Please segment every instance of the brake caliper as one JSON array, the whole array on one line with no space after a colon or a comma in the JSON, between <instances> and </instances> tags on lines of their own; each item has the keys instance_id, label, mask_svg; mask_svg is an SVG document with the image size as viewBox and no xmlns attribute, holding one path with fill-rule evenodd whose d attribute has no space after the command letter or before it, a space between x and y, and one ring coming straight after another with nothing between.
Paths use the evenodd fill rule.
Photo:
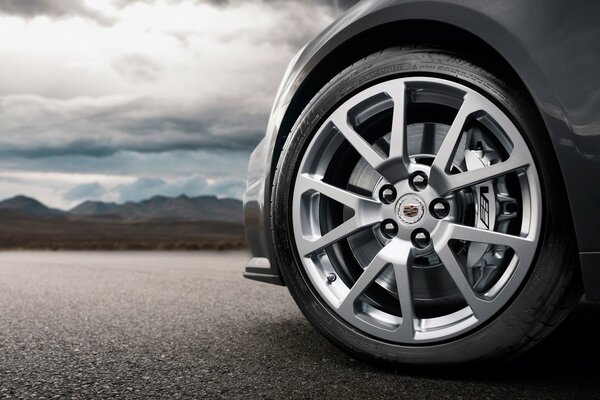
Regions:
<instances>
[{"instance_id":1,"label":"brake caliper","mask_svg":"<svg viewBox=\"0 0 600 400\"><path fill-rule=\"evenodd\" d=\"M468 277L475 291L484 290L495 276L494 272L497 266L496 258L493 255L495 246L486 243L474 242L468 244L466 265ZM475 227L479 229L488 230L495 230L497 210L496 197L496 192L492 180L478 185L473 188L473 200L475 212ZM467 170L475 170L489 166L496 157L494 150L484 150L480 141L475 150L466 149L465 154L465 161Z\"/></svg>"}]
</instances>

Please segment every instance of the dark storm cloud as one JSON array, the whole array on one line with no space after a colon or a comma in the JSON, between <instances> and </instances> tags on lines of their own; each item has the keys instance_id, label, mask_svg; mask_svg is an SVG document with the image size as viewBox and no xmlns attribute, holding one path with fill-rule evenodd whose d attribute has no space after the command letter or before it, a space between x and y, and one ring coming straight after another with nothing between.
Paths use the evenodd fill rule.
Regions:
<instances>
[{"instance_id":1,"label":"dark storm cloud","mask_svg":"<svg viewBox=\"0 0 600 400\"><path fill-rule=\"evenodd\" d=\"M108 0L104 3L79 0L0 0L0 13L30 19L40 16L48 17L51 21L35 20L26 24L4 18L5 36L24 38L16 51L14 43L0 42L0 52L4 61L0 67L0 195L30 194L56 207L67 208L84 199L111 201L140 200L160 193L167 196L211 194L240 197L244 189L246 168L250 152L264 135L270 108L286 64L300 48L333 20L340 10L353 2L328 0ZM67 17L86 18L74 24ZM13 79L17 69L20 79Z\"/></svg>"},{"instance_id":2,"label":"dark storm cloud","mask_svg":"<svg viewBox=\"0 0 600 400\"><path fill-rule=\"evenodd\" d=\"M95 10L87 6L83 0L0 0L0 13L17 16L25 18L32 18L42 16L58 18L62 17L79 16L85 17L96 21L103 24L111 23L112 19Z\"/></svg>"},{"instance_id":3,"label":"dark storm cloud","mask_svg":"<svg viewBox=\"0 0 600 400\"><path fill-rule=\"evenodd\" d=\"M174 106L163 101L140 98L131 100L116 98L59 100L33 96L7 96L0 99L0 123L3 127L3 134L0 138L0 154L28 157L42 157L68 155L108 156L120 151L132 151L145 153L200 149L251 150L264 134L266 119L265 114L254 114L244 109L231 110L230 101L224 101L209 105L193 104L184 107Z\"/></svg>"},{"instance_id":4,"label":"dark storm cloud","mask_svg":"<svg viewBox=\"0 0 600 400\"><path fill-rule=\"evenodd\" d=\"M349 8L361 0L197 0L193 3L200 4L208 4L218 6L232 6L250 3L261 3L274 4L281 3L288 4L292 2L295 2L303 4L316 4L330 6L342 10ZM155 3L159 0L116 0L115 4L120 7L125 7L137 3ZM183 3L190 0L168 0L168 2L174 4Z\"/></svg>"},{"instance_id":5,"label":"dark storm cloud","mask_svg":"<svg viewBox=\"0 0 600 400\"><path fill-rule=\"evenodd\" d=\"M99 47L95 57L85 62L77 57L68 61L70 69L56 72L53 81L77 82L68 86L71 93L64 95L62 85L43 85L55 91L42 94L20 94L0 96L0 153L37 158L50 156L81 155L104 157L120 151L133 151L147 153L179 150L218 149L250 151L264 134L271 102L285 64L300 47L332 18L332 12L324 12L315 17L311 4L334 4L340 1L237 0L219 1L198 1L224 7L217 15L223 21L217 32L197 29L189 46L174 46L167 42L170 28L154 29L151 52L141 40L131 52L104 55L103 44L90 43L90 48ZM35 2L28 0L0 0L0 9L23 16L50 15L62 16L90 12L82 0L46 0ZM153 3L153 0L120 0L118 4L125 5L137 2ZM111 95L89 95L90 91L100 92L127 93ZM99 27L94 35L118 30ZM295 20L295 29L286 29L290 19ZM258 14L265 19L259 24L253 22ZM55 59L48 65L63 64L63 59ZM260 4L260 7L238 7L250 3ZM131 10L146 17L147 10ZM247 15L244 25L237 21ZM107 36L104 41L114 40L115 36ZM34 77L40 76L41 71L32 73ZM77 86L81 94L74 95ZM206 14L200 9L198 17ZM172 7L175 12L181 8Z\"/></svg>"},{"instance_id":6,"label":"dark storm cloud","mask_svg":"<svg viewBox=\"0 0 600 400\"><path fill-rule=\"evenodd\" d=\"M232 6L232 12L222 11L216 14L229 24L217 32L197 29L189 47L177 47L167 42L169 31L154 30L154 45L161 44L149 51L141 41L133 52L111 54L107 62L88 61L96 74L91 80L88 67L80 68L84 78L78 79L78 69L71 68L55 75L53 81L81 82L69 88L79 86L81 95L67 97L62 92L61 85L53 85L57 93L33 94L19 94L0 96L0 154L34 158L73 155L105 157L124 151L151 153L184 150L219 149L250 152L264 135L270 106L281 74L287 62L302 44L331 19L329 12L316 19L306 2L285 1L231 0L216 2L225 7ZM5 10L30 16L42 14L53 15L72 14L85 9L83 2L72 0L60 3L47 0L35 10L1 0ZM259 8L253 7L233 10L235 4L254 2L262 4ZM90 91L112 91L123 94L93 96L86 94ZM265 21L259 25L252 22L255 15L265 15ZM290 18L294 18L296 26L294 30L284 29ZM71 65L86 65L76 57L69 61ZM239 27L238 18L249 15L245 25ZM107 58L101 50L98 59ZM100 33L112 30L99 27ZM52 63L63 63L59 58Z\"/></svg>"},{"instance_id":7,"label":"dark storm cloud","mask_svg":"<svg viewBox=\"0 0 600 400\"><path fill-rule=\"evenodd\" d=\"M164 1L170 4L182 4L190 1L195 4L208 4L218 6L224 6L229 4L229 0L113 0L113 4L119 8L123 8L137 4L141 3L150 4L154 4L160 1Z\"/></svg>"},{"instance_id":8,"label":"dark storm cloud","mask_svg":"<svg viewBox=\"0 0 600 400\"><path fill-rule=\"evenodd\" d=\"M0 14L17 16L28 19L43 16L53 18L60 18L77 16L90 19L104 25L110 25L118 20L114 17L106 15L86 5L85 0L0 0ZM192 3L199 4L207 4L215 6L233 6L251 3L282 4L288 4L294 2L305 5L310 4L330 6L338 10L346 10L355 4L360 0L197 0ZM150 4L158 2L155 0L115 0L112 2L116 7L122 8L133 5L137 3L146 3ZM189 0L167 0L168 3L175 4L189 2Z\"/></svg>"},{"instance_id":9,"label":"dark storm cloud","mask_svg":"<svg viewBox=\"0 0 600 400\"><path fill-rule=\"evenodd\" d=\"M83 155L71 155L30 158L23 158L16 155L3 155L0 159L0 176L2 171L43 171L57 173L102 175L147 176L164 178L183 177L189 177L199 173L206 178L222 179L234 177L245 177L249 155L248 151L237 151L213 149L205 150L179 150L164 152L143 153L127 151L121 151L105 157L99 157Z\"/></svg>"},{"instance_id":10,"label":"dark storm cloud","mask_svg":"<svg viewBox=\"0 0 600 400\"><path fill-rule=\"evenodd\" d=\"M349 8L358 2L360 0L294 0L297 2L304 4L316 4L330 6L335 7L341 9L345 9ZM224 5L234 5L249 2L259 2L275 4L280 3L289 3L291 0L212 0L200 0L200 2L205 1L203 2L214 3Z\"/></svg>"}]
</instances>

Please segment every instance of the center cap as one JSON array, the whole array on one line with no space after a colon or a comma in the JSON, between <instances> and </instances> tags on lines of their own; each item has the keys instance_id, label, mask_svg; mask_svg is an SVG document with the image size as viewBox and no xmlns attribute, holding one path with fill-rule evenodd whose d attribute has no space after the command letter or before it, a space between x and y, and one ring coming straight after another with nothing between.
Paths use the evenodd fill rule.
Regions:
<instances>
[{"instance_id":1,"label":"center cap","mask_svg":"<svg viewBox=\"0 0 600 400\"><path fill-rule=\"evenodd\" d=\"M414 194L409 194L402 197L398 202L396 207L396 211L399 218L401 222L405 224L412 225L420 221L425 213L425 205L423 200L418 196Z\"/></svg>"}]
</instances>

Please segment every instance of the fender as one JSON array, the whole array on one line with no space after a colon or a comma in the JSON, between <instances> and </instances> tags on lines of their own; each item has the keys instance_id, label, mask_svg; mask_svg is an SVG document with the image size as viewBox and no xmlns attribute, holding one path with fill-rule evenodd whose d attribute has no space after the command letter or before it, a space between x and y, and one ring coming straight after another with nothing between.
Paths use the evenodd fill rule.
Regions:
<instances>
[{"instance_id":1,"label":"fender","mask_svg":"<svg viewBox=\"0 0 600 400\"><path fill-rule=\"evenodd\" d=\"M380 41L386 48L392 39L393 45L416 44L420 36L435 37L435 33L425 31L428 24L437 23L465 32L489 46L513 71L530 95L548 131L562 175L566 187L583 270L588 298L600 297L600 266L600 213L596 211L600 198L600 77L596 70L600 62L600 19L600 2L586 2L585 7L575 7L560 0L506 0L501 2L490 0L367 0L359 3L307 45L292 62L286 73L273 107L266 135L251 157L248 190L246 194L246 222L249 227L249 241L255 256L274 260L269 248L270 236L269 208L272 179L285 138L298 115L320 87L310 88L307 82L330 79L349 64L331 66L332 76L327 76L325 67L342 54L359 59L374 51L357 46L349 53L347 43L362 43L358 40L381 26L389 26L401 33L403 26L410 26L412 36L400 35ZM269 273L274 281L279 274L277 266L271 261ZM254 230L263 231L261 235L251 234ZM536 18L543 12L545 18Z\"/></svg>"}]
</instances>

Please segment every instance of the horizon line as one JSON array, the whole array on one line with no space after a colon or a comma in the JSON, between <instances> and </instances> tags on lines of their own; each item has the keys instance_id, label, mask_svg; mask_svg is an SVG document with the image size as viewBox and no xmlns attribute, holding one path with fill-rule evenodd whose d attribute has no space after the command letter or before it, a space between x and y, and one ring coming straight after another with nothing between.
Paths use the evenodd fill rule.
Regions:
<instances>
[{"instance_id":1,"label":"horizon line","mask_svg":"<svg viewBox=\"0 0 600 400\"><path fill-rule=\"evenodd\" d=\"M183 197L191 199L205 197L213 197L219 200L235 200L243 202L243 199L227 196L220 197L219 195L211 194L204 194L195 196L191 196L184 193L176 196L172 196L157 194L137 201L131 200L120 202L109 202L101 200L95 200L91 199L83 200L73 207L69 209L50 207L47 204L35 197L22 194L18 194L6 198L0 199L0 204L10 200L15 199L20 197L36 201L49 209L60 210L58 211L68 212L80 206L85 203L89 202L109 204L113 204L118 206L130 203L139 203L159 197L174 199Z\"/></svg>"}]
</instances>

